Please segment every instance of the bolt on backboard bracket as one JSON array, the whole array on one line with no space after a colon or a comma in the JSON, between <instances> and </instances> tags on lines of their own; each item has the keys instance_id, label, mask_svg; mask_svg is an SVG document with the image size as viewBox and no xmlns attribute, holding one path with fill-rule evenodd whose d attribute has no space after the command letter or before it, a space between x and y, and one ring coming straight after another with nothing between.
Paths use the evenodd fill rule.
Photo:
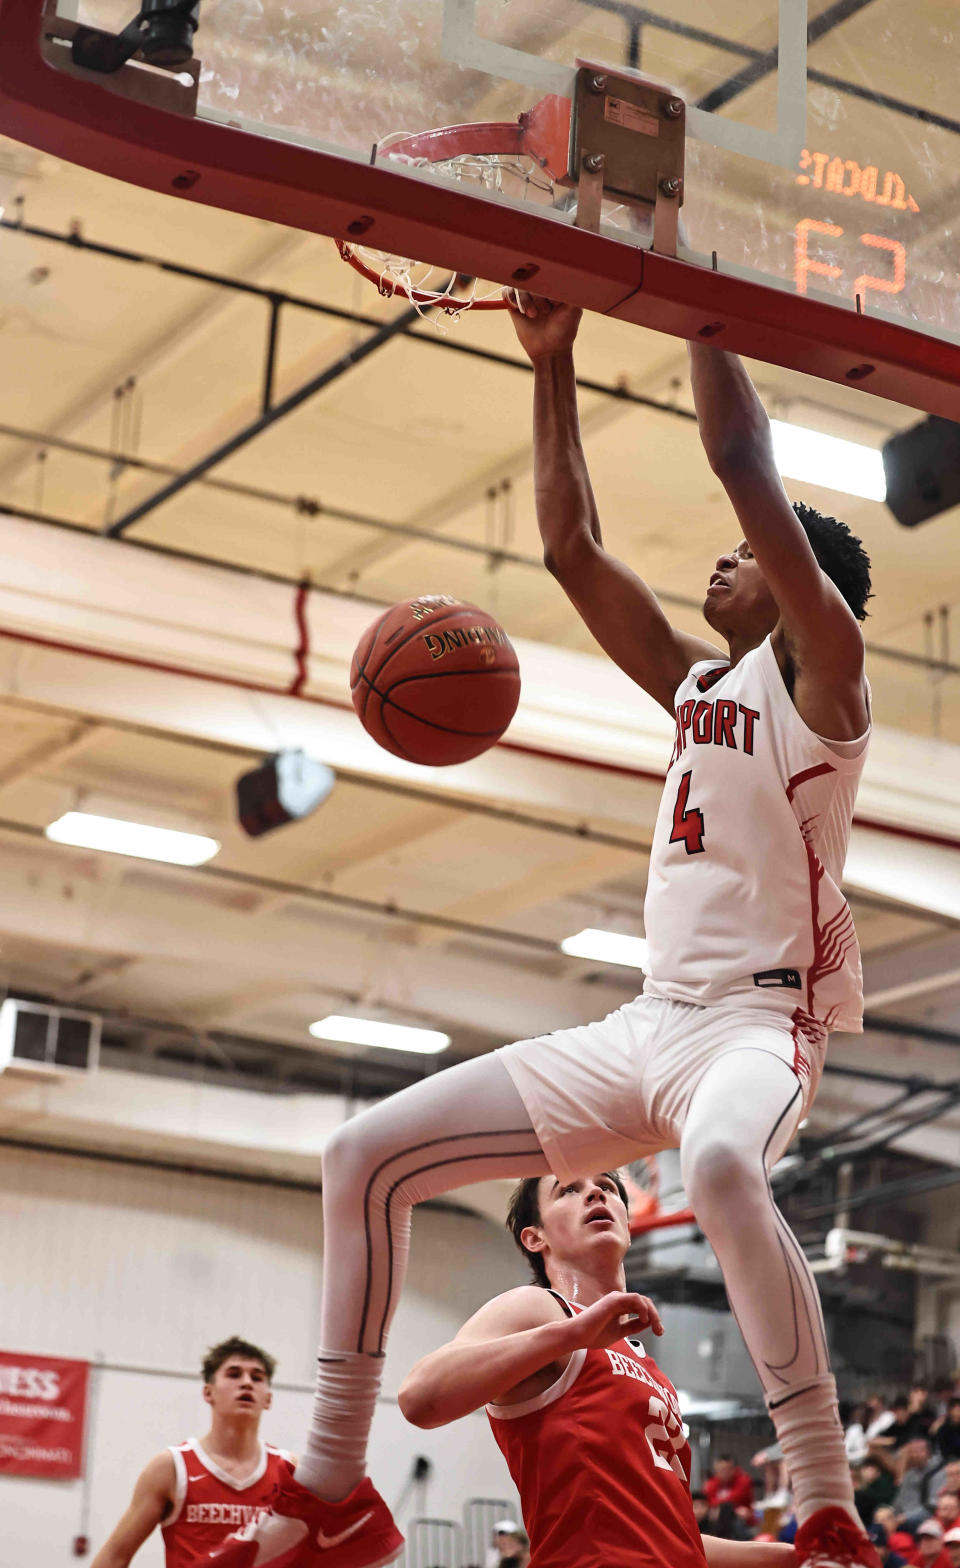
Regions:
<instances>
[{"instance_id":1,"label":"bolt on backboard bracket","mask_svg":"<svg viewBox=\"0 0 960 1568\"><path fill-rule=\"evenodd\" d=\"M567 181L578 188L577 226L597 231L600 221L601 198L624 203L653 218L653 249L660 254L676 256L678 218L683 195L686 105L673 89L643 77L640 73L578 60L572 107Z\"/></svg>"}]
</instances>

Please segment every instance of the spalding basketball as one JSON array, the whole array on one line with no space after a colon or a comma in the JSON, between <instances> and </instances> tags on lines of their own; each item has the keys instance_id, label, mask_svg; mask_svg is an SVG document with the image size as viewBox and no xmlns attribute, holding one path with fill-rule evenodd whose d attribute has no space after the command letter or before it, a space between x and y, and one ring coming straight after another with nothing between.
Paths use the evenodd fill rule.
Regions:
<instances>
[{"instance_id":1,"label":"spalding basketball","mask_svg":"<svg viewBox=\"0 0 960 1568\"><path fill-rule=\"evenodd\" d=\"M398 604L379 617L362 635L353 657L350 680L353 704L364 728L383 748L409 761L435 766L461 763L480 754L500 739L516 711L520 692L519 660L506 634L495 618L474 605L440 594Z\"/></svg>"}]
</instances>

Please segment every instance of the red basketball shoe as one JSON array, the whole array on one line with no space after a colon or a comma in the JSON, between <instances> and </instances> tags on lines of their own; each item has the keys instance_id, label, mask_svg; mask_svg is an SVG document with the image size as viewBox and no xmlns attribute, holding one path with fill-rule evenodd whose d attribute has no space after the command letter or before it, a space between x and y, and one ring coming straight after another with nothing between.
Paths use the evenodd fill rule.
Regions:
<instances>
[{"instance_id":1,"label":"red basketball shoe","mask_svg":"<svg viewBox=\"0 0 960 1568\"><path fill-rule=\"evenodd\" d=\"M209 1562L217 1568L322 1568L378 1568L395 1560L405 1544L384 1501L366 1477L344 1500L330 1503L319 1498L290 1476L284 1479L272 1497L269 1506L257 1518L209 1553Z\"/></svg>"},{"instance_id":2,"label":"red basketball shoe","mask_svg":"<svg viewBox=\"0 0 960 1568\"><path fill-rule=\"evenodd\" d=\"M806 1568L882 1568L881 1559L861 1527L856 1524L843 1508L830 1506L819 1509L798 1529L795 1540L796 1562Z\"/></svg>"}]
</instances>

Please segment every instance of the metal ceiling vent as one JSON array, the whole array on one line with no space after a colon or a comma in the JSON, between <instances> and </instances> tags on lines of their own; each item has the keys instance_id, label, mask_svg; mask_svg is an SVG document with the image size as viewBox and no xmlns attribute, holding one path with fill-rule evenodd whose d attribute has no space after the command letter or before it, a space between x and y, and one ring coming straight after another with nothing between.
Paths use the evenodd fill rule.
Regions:
<instances>
[{"instance_id":1,"label":"metal ceiling vent","mask_svg":"<svg viewBox=\"0 0 960 1568\"><path fill-rule=\"evenodd\" d=\"M100 1046L101 1020L98 1016L58 1007L7 997L0 1006L0 1070L60 1075L93 1072L97 1066Z\"/></svg>"}]
</instances>

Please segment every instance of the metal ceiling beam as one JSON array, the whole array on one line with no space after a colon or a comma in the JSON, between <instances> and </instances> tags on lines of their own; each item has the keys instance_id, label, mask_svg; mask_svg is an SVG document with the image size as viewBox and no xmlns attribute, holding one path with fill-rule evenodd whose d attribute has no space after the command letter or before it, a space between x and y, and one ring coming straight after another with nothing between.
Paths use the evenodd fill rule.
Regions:
<instances>
[{"instance_id":1,"label":"metal ceiling beam","mask_svg":"<svg viewBox=\"0 0 960 1568\"><path fill-rule=\"evenodd\" d=\"M370 329L379 329L384 325L383 318L332 305L304 296L251 283L230 275L188 266L138 251L88 240L81 235L61 232L0 216L0 231L18 234L146 268L152 268L196 282L262 299L269 307L276 303ZM528 360L463 342L431 331L416 331L423 319L419 317L404 330L409 340L422 345L532 374L532 366ZM623 385L598 382L588 377L577 377L577 384L581 389L608 396L690 422L696 419L694 412L633 391Z\"/></svg>"},{"instance_id":2,"label":"metal ceiling beam","mask_svg":"<svg viewBox=\"0 0 960 1568\"><path fill-rule=\"evenodd\" d=\"M69 430L89 419L96 411L116 405L118 391L130 380L138 381L147 374L162 373L183 354L183 343L217 325L224 308L238 297L192 289L173 311L165 310L159 319L148 324L148 335L133 346L118 346L116 356L108 355L110 363L93 367L76 388L66 387L55 417L57 429ZM242 264L253 274L279 264L303 246L306 237L293 231L273 230L252 246ZM21 194L12 205L16 218L8 207L7 218L13 218L13 230L20 229L25 203ZM58 242L76 250L86 250L87 243L79 231L74 238L68 231ZM6 485L18 478L15 463L4 463L0 469L0 483ZM22 225L28 238L43 238L43 231L32 236L28 225ZM151 278L145 278L147 298L153 291ZM91 244L94 253L104 248ZM5 239L14 231L5 230Z\"/></svg>"},{"instance_id":3,"label":"metal ceiling beam","mask_svg":"<svg viewBox=\"0 0 960 1568\"><path fill-rule=\"evenodd\" d=\"M103 533L112 538L122 537L130 527L245 446L251 441L404 332L420 317L420 307L412 306L391 321L381 325L366 340L352 348L218 446L106 528Z\"/></svg>"},{"instance_id":4,"label":"metal ceiling beam","mask_svg":"<svg viewBox=\"0 0 960 1568\"><path fill-rule=\"evenodd\" d=\"M433 545L487 555L492 559L544 571L542 559L456 539L369 516L313 503L309 498L287 496L231 482L202 477L196 482L292 507L310 515L328 515L339 520L423 539ZM120 542L128 547L171 558L215 567L250 579L298 587L297 575L256 567L180 547L124 535ZM960 664L877 644L865 642L866 654L927 672L960 677ZM92 530L82 523L38 510L0 501L0 510L11 516L71 532L89 534ZM325 580L311 580L311 588L340 598L388 608L388 601L366 592L362 593ZM702 601L652 586L651 590L661 603L699 613ZM131 462L103 449L80 450L80 444L39 437L40 441L112 462ZM137 460L136 466L150 472L180 475L183 471L167 465ZM0 427L0 433L15 433L15 426ZM878 901L876 907L890 907L888 900ZM24 439L34 439L35 432L24 432Z\"/></svg>"},{"instance_id":5,"label":"metal ceiling beam","mask_svg":"<svg viewBox=\"0 0 960 1568\"><path fill-rule=\"evenodd\" d=\"M107 534L123 537L128 526L194 481L236 495L286 507L306 516L329 516L396 535L543 571L541 558L435 534L430 530L325 505L318 499L210 477L207 471L348 369L349 354L187 470L8 425L0 425L0 434L150 473L170 476L170 483L112 525ZM263 299L270 305L287 305L387 332L382 320L283 291L274 290L233 277L183 265L124 248L90 241L77 234L65 234L1 217L0 229L158 270ZM402 334L410 341L532 374L532 366L525 360L414 330L421 318L409 310L389 324L388 336ZM695 413L620 386L577 377L580 389L695 423ZM156 542L125 539L129 544L173 557L221 566L249 577L293 584L295 576L232 563L203 553L168 547ZM947 660L867 643L868 654L919 669L952 676L960 675L960 666ZM3 502L2 508L13 516L89 533L83 523ZM700 600L654 588L657 598L680 609L700 611ZM313 585L338 596L378 603L376 599L324 582ZM386 336L361 345L362 357L380 347Z\"/></svg>"},{"instance_id":6,"label":"metal ceiling beam","mask_svg":"<svg viewBox=\"0 0 960 1568\"><path fill-rule=\"evenodd\" d=\"M377 901L322 888L314 888L282 879L208 865L174 868L175 874L199 883L230 885L283 896L293 901L352 911L391 923L425 927L460 937L517 949L582 965L582 961L564 954L556 942L521 931L495 927L395 904L392 900ZM847 1077L906 1086L913 1081L909 1076L886 1075L870 1070L828 1064L825 1069ZM42 827L0 817L0 833L47 844ZM960 1044L958 1036L898 1020L897 1032L935 1040L939 1043ZM929 1089L960 1102L960 1088L953 1084L930 1083ZM889 1021L866 1019L864 1028L886 1030ZM58 844L57 852L82 856L89 852ZM604 965L599 967L612 977L621 966ZM910 1129L911 1124L894 1130L893 1136ZM635 976L636 970L625 971Z\"/></svg>"},{"instance_id":7,"label":"metal ceiling beam","mask_svg":"<svg viewBox=\"0 0 960 1568\"><path fill-rule=\"evenodd\" d=\"M40 767L49 768L60 765L73 758L102 734L103 726L87 719L79 719L73 723L67 733L49 737L14 758L6 765L0 768L0 791Z\"/></svg>"},{"instance_id":8,"label":"metal ceiling beam","mask_svg":"<svg viewBox=\"0 0 960 1568\"><path fill-rule=\"evenodd\" d=\"M829 1133L810 1139L804 1139L804 1156L822 1149L831 1148L849 1138L851 1134L873 1120L880 1120L898 1110L911 1100L925 1093L936 1091L938 1086L925 1079L919 1078L907 1084L890 1100L879 1106L864 1109L854 1116L832 1128Z\"/></svg>"},{"instance_id":9,"label":"metal ceiling beam","mask_svg":"<svg viewBox=\"0 0 960 1568\"><path fill-rule=\"evenodd\" d=\"M876 1185L845 1197L842 1205L845 1210L853 1210L876 1204L885 1204L926 1192L960 1184L960 1168L950 1170L937 1170ZM797 1224L834 1215L838 1206L837 1199L817 1205L794 1214L793 1221Z\"/></svg>"},{"instance_id":10,"label":"metal ceiling beam","mask_svg":"<svg viewBox=\"0 0 960 1568\"><path fill-rule=\"evenodd\" d=\"M195 482L200 485L230 495L278 506L310 519L324 517L397 536L407 541L424 542L483 557L498 564L511 564L543 571L543 557L437 534L428 528L376 517L350 509L328 505L316 497L286 492L202 474ZM106 463L114 470L129 469L172 479L181 479L185 471L173 465L114 452L109 449L0 422L0 435L37 445L39 451L55 450ZM699 607L699 602L676 597L676 602ZM36 520L56 522L42 513L32 514ZM24 516L2 502L0 509ZM296 578L278 576L273 579L294 582Z\"/></svg>"},{"instance_id":11,"label":"metal ceiling beam","mask_svg":"<svg viewBox=\"0 0 960 1568\"><path fill-rule=\"evenodd\" d=\"M649 853L649 843L592 827L587 821L567 822L547 817L539 817L516 808L497 806L465 796L453 798L424 786L405 785L395 780L337 767L337 779L356 787L442 808L455 815L471 815L623 850L645 856ZM102 733L111 732L162 741L174 746L235 756L239 769L250 760L262 758L262 751L200 737L186 738L176 733L119 719L101 722L81 721ZM74 710L53 708L5 693L0 696L0 706L18 707L47 716L71 717ZM0 785L6 781L0 771Z\"/></svg>"},{"instance_id":12,"label":"metal ceiling beam","mask_svg":"<svg viewBox=\"0 0 960 1568\"><path fill-rule=\"evenodd\" d=\"M960 1084L931 1085L919 1093L939 1095L936 1103L915 1114L896 1121L894 1125L864 1134L861 1138L846 1139L839 1137L835 1142L828 1139L819 1140L810 1154L805 1146L801 1150L802 1165L796 1169L787 1169L775 1184L779 1191L789 1192L806 1183L822 1171L835 1168L842 1162L874 1154L919 1128L936 1122L960 1105ZM845 1198L835 1201L831 1208L858 1206ZM911 1094L906 1096L907 1101L915 1097Z\"/></svg>"},{"instance_id":13,"label":"metal ceiling beam","mask_svg":"<svg viewBox=\"0 0 960 1568\"><path fill-rule=\"evenodd\" d=\"M870 1012L864 1015L864 1027L898 1037L915 1039L937 1044L960 1047L960 1036L958 1032L900 1018L890 1018Z\"/></svg>"},{"instance_id":14,"label":"metal ceiling beam","mask_svg":"<svg viewBox=\"0 0 960 1568\"><path fill-rule=\"evenodd\" d=\"M740 56L747 64L698 100L697 106L709 112L727 104L757 82L777 69L777 48L764 50L639 6L621 4L619 0L588 0L594 8L621 16L628 28L645 26ZM960 122L920 104L897 98L808 65L807 80L927 124L960 134ZM808 23L808 43L814 44L871 4L874 0L836 0L835 4Z\"/></svg>"},{"instance_id":15,"label":"metal ceiling beam","mask_svg":"<svg viewBox=\"0 0 960 1568\"><path fill-rule=\"evenodd\" d=\"M583 961L564 954L558 943L521 931L489 926L400 905L390 900L379 901L341 893L325 888L314 888L286 880L208 865L175 868L177 873L196 881L247 888L266 894L279 894L290 900L317 904L363 914L394 924L406 924L444 931L451 935L504 945L575 963ZM47 843L43 828L6 818L0 818L0 833L31 839L36 842ZM70 846L58 845L57 850L71 852ZM85 850L76 850L77 855L84 856L90 853Z\"/></svg>"},{"instance_id":16,"label":"metal ceiling beam","mask_svg":"<svg viewBox=\"0 0 960 1568\"><path fill-rule=\"evenodd\" d=\"M853 1067L837 1063L831 1063L828 1058L826 1068L835 1076L873 1083L906 1088L913 1081L910 1075L888 1072L883 1070ZM931 1082L930 1087L939 1089L943 1085ZM869 1032L871 1026L865 1020L865 1032Z\"/></svg>"},{"instance_id":17,"label":"metal ceiling beam","mask_svg":"<svg viewBox=\"0 0 960 1568\"><path fill-rule=\"evenodd\" d=\"M161 1155L138 1155L112 1148L89 1147L7 1135L0 1137L0 1147L36 1153L91 1161L110 1165L215 1179L257 1187L318 1194L322 1192L321 1180L282 1176L262 1170L245 1170L214 1161L207 1163L186 1161L175 1157L165 1158ZM441 1199L428 1199L418 1204L418 1209L483 1220L480 1211L445 1197ZM97 1365L110 1370L145 1372L168 1376L172 1374L156 1368L130 1366L98 1360ZM275 1379L271 1385L273 1389L307 1391L307 1385L288 1383ZM352 1089L346 1098L358 1097Z\"/></svg>"},{"instance_id":18,"label":"metal ceiling beam","mask_svg":"<svg viewBox=\"0 0 960 1568\"><path fill-rule=\"evenodd\" d=\"M905 946L894 954L884 953L866 959L864 965L864 985L865 1007L874 1015L882 1009L893 1009L902 1001L913 1001L919 996L960 984L960 940L955 936Z\"/></svg>"},{"instance_id":19,"label":"metal ceiling beam","mask_svg":"<svg viewBox=\"0 0 960 1568\"><path fill-rule=\"evenodd\" d=\"M104 1057L116 1058L114 1065L165 1076L184 1078L186 1061L157 1060L154 1047L137 1052L134 1046L129 1064L121 1061L128 1049L119 1042L129 1033L181 1042L196 1054L191 1065L201 1066L204 1059L213 1061L218 1077L229 1077L235 1086L262 1092L291 1092L311 1085L315 1092L347 1092L332 1080L338 1072L353 1080L350 1093L374 1095L400 1087L423 1076L425 1063L407 1067L399 1059L386 1061L338 1053L333 1042L324 1042L322 1046L294 1044L287 1040L210 1026L200 1027L178 1020L159 1019L92 1005L87 1009L101 1017L106 1027L102 1048ZM17 996L51 1005L71 1006L72 991L54 994L18 990ZM832 1068L828 1061L826 1072L843 1071L844 1075L866 1080L875 1076L867 1070ZM270 1064L269 1074L250 1068L248 1061ZM353 1004L358 1000L354 992L340 991L344 1003ZM439 1015L421 1013L441 1025L450 1021ZM451 1050L448 1065L465 1058Z\"/></svg>"}]
</instances>

